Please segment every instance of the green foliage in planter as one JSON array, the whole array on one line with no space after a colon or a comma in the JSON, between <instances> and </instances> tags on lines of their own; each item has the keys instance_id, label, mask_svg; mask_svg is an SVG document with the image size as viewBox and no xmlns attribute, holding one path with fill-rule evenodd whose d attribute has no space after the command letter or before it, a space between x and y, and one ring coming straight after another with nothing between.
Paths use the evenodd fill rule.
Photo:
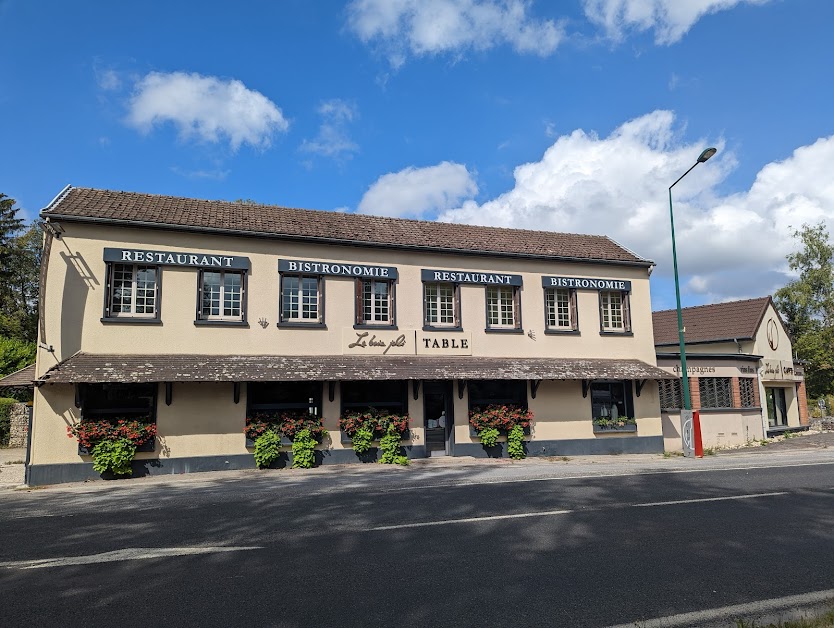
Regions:
<instances>
[{"instance_id":1,"label":"green foliage in planter","mask_svg":"<svg viewBox=\"0 0 834 628\"><path fill-rule=\"evenodd\" d=\"M599 427L609 429L613 429L625 427L628 425L636 425L636 419L628 417L608 418L610 417L598 417L593 419L593 424Z\"/></svg>"},{"instance_id":2,"label":"green foliage in planter","mask_svg":"<svg viewBox=\"0 0 834 628\"><path fill-rule=\"evenodd\" d=\"M104 440L95 445L91 452L94 470L99 473L103 473L109 470L115 475L130 475L132 471L132 464L136 451L136 445L130 440L126 438L122 438L114 440Z\"/></svg>"},{"instance_id":3,"label":"green foliage in planter","mask_svg":"<svg viewBox=\"0 0 834 628\"><path fill-rule=\"evenodd\" d=\"M355 453L360 456L366 453L370 450L373 439L373 433L370 429L360 428L354 432L351 439L353 448Z\"/></svg>"},{"instance_id":4,"label":"green foliage in planter","mask_svg":"<svg viewBox=\"0 0 834 628\"><path fill-rule=\"evenodd\" d=\"M497 443L498 438L499 434L499 430L495 428L489 428L489 427L481 430L478 435L481 440L482 445L487 448L494 447Z\"/></svg>"},{"instance_id":5,"label":"green foliage in planter","mask_svg":"<svg viewBox=\"0 0 834 628\"><path fill-rule=\"evenodd\" d=\"M410 464L407 456L401 455L401 435L394 425L390 424L386 433L380 440L380 448L382 452L379 462L383 464L398 464L404 466Z\"/></svg>"},{"instance_id":6,"label":"green foliage in planter","mask_svg":"<svg viewBox=\"0 0 834 628\"><path fill-rule=\"evenodd\" d=\"M292 445L293 461L292 468L313 468L315 461L315 449L316 441L309 429L303 429L296 433Z\"/></svg>"},{"instance_id":7,"label":"green foliage in planter","mask_svg":"<svg viewBox=\"0 0 834 628\"><path fill-rule=\"evenodd\" d=\"M518 460L523 459L526 457L523 444L524 438L523 428L519 425L515 425L510 431L507 436L508 448L508 454L510 458Z\"/></svg>"},{"instance_id":8,"label":"green foliage in planter","mask_svg":"<svg viewBox=\"0 0 834 628\"><path fill-rule=\"evenodd\" d=\"M259 468L267 468L280 456L280 435L271 430L267 430L255 440L254 456L256 464Z\"/></svg>"}]
</instances>

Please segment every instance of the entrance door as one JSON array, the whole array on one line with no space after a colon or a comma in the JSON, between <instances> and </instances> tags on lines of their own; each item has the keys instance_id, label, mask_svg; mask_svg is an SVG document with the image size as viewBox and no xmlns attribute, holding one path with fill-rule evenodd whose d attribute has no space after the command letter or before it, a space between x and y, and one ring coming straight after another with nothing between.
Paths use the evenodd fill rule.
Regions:
<instances>
[{"instance_id":1,"label":"entrance door","mask_svg":"<svg viewBox=\"0 0 834 628\"><path fill-rule=\"evenodd\" d=\"M785 393L784 388L766 388L766 397L768 416L769 427L787 426L787 413Z\"/></svg>"},{"instance_id":2,"label":"entrance door","mask_svg":"<svg viewBox=\"0 0 834 628\"><path fill-rule=\"evenodd\" d=\"M454 421L452 389L452 381L424 381L423 386L425 439L427 456L434 456L453 455L454 444L453 427Z\"/></svg>"}]
</instances>

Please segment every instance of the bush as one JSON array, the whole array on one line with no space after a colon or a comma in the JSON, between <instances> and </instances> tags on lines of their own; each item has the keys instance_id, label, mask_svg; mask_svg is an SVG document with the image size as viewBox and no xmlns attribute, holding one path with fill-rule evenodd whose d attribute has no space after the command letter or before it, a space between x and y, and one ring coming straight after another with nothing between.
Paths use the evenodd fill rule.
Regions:
<instances>
[{"instance_id":1,"label":"bush","mask_svg":"<svg viewBox=\"0 0 834 628\"><path fill-rule=\"evenodd\" d=\"M380 440L380 448L382 452L379 462L383 464L390 464L409 465L408 457L401 454L401 435L394 425L389 425L387 432Z\"/></svg>"},{"instance_id":2,"label":"bush","mask_svg":"<svg viewBox=\"0 0 834 628\"><path fill-rule=\"evenodd\" d=\"M315 461L315 449L316 441L309 429L304 429L296 433L292 445L293 461L292 468L313 468Z\"/></svg>"},{"instance_id":3,"label":"bush","mask_svg":"<svg viewBox=\"0 0 834 628\"><path fill-rule=\"evenodd\" d=\"M7 398L0 398L0 445L4 446L9 444L10 430L10 420L11 410L14 404L18 403L17 399Z\"/></svg>"},{"instance_id":4,"label":"bush","mask_svg":"<svg viewBox=\"0 0 834 628\"><path fill-rule=\"evenodd\" d=\"M262 469L270 466L280 455L280 436L272 430L268 430L262 434L255 440L254 457L257 466Z\"/></svg>"},{"instance_id":5,"label":"bush","mask_svg":"<svg viewBox=\"0 0 834 628\"><path fill-rule=\"evenodd\" d=\"M510 458L518 460L523 459L526 457L523 444L524 440L523 428L519 425L515 425L510 431L507 438L508 446L508 454Z\"/></svg>"},{"instance_id":6,"label":"bush","mask_svg":"<svg viewBox=\"0 0 834 628\"><path fill-rule=\"evenodd\" d=\"M91 453L93 458L93 466L95 471L99 473L110 471L115 475L130 475L132 472L132 464L136 451L136 445L130 440L126 438L121 438L116 440L103 440L94 446Z\"/></svg>"}]
</instances>

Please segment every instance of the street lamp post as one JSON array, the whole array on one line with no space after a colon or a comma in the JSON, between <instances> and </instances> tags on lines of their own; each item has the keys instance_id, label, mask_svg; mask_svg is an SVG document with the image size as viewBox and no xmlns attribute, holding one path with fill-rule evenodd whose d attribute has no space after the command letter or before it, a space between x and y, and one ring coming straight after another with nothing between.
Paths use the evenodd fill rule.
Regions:
<instances>
[{"instance_id":1,"label":"street lamp post","mask_svg":"<svg viewBox=\"0 0 834 628\"><path fill-rule=\"evenodd\" d=\"M676 249L673 208L672 203L672 188L699 164L705 162L717 152L716 148L711 147L704 150L699 156L695 163L669 187L669 198L672 244L673 264L676 296L678 329L680 353L683 396L684 409L691 410L691 401L687 370L684 337L684 328L682 316Z\"/></svg>"}]
</instances>

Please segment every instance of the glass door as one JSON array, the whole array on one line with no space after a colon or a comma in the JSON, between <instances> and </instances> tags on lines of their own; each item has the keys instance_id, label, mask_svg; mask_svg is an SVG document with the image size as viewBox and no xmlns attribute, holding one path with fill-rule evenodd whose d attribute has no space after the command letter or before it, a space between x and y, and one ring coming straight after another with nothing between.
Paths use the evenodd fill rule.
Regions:
<instances>
[{"instance_id":1,"label":"glass door","mask_svg":"<svg viewBox=\"0 0 834 628\"><path fill-rule=\"evenodd\" d=\"M766 398L768 417L768 422L770 427L787 426L787 406L784 388L766 388Z\"/></svg>"},{"instance_id":2,"label":"glass door","mask_svg":"<svg viewBox=\"0 0 834 628\"><path fill-rule=\"evenodd\" d=\"M451 382L433 381L426 381L423 385L426 456L434 456L453 455L453 410L452 387Z\"/></svg>"}]
</instances>

